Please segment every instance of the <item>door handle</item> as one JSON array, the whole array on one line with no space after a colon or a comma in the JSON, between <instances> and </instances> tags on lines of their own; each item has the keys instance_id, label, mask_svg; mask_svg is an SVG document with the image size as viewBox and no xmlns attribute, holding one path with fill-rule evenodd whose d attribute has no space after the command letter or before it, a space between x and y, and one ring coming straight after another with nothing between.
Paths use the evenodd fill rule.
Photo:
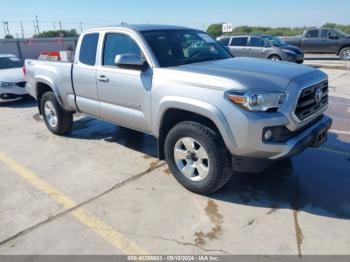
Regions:
<instances>
[{"instance_id":1,"label":"door handle","mask_svg":"<svg viewBox=\"0 0 350 262\"><path fill-rule=\"evenodd\" d=\"M109 78L104 75L99 75L101 76L96 77L97 80L101 82L109 82Z\"/></svg>"}]
</instances>

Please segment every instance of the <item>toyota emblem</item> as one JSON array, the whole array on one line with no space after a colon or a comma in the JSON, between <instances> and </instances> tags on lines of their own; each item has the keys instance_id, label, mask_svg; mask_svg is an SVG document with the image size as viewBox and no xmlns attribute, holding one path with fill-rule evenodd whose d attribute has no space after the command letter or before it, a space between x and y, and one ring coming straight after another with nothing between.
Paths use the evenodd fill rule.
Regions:
<instances>
[{"instance_id":1,"label":"toyota emblem","mask_svg":"<svg viewBox=\"0 0 350 262\"><path fill-rule=\"evenodd\" d=\"M322 99L322 95L323 95L322 91L319 87L317 90L316 88L315 97L316 98L314 98L316 102L316 103L320 103Z\"/></svg>"}]
</instances>

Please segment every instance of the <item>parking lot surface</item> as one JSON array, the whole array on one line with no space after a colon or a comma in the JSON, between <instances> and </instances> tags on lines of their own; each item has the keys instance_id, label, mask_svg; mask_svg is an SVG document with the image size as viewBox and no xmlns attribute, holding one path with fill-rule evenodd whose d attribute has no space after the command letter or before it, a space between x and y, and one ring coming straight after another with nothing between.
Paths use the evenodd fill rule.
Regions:
<instances>
[{"instance_id":1,"label":"parking lot surface","mask_svg":"<svg viewBox=\"0 0 350 262\"><path fill-rule=\"evenodd\" d=\"M170 173L165 162L157 160L155 138L82 115L76 115L73 132L65 137L55 136L48 131L38 113L35 101L28 99L22 101L2 104L0 108L0 254L281 254L296 255L319 254L350 254L350 71L325 69L330 79L330 104L327 113L334 121L327 142L320 148L307 150L299 156L278 163L262 173L254 175L236 174L223 189L211 196L200 196L187 191L177 183Z\"/></svg>"}]
</instances>

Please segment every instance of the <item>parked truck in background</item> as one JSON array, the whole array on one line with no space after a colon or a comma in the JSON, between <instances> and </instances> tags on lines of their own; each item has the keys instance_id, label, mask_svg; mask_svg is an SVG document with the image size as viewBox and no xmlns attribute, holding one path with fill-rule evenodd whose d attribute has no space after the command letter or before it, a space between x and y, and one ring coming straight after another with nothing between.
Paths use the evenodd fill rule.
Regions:
<instances>
[{"instance_id":1,"label":"parked truck in background","mask_svg":"<svg viewBox=\"0 0 350 262\"><path fill-rule=\"evenodd\" d=\"M303 35L299 36L291 37L279 37L288 44L296 46L302 49L304 53L327 53L339 55L342 60L350 60L350 35L343 32L337 29L323 28L313 28L304 31Z\"/></svg>"},{"instance_id":2,"label":"parked truck in background","mask_svg":"<svg viewBox=\"0 0 350 262\"><path fill-rule=\"evenodd\" d=\"M301 65L250 58L234 58L222 45L202 31L182 27L154 25L130 25L87 30L81 34L73 63L32 60L25 60L25 68L28 92L37 99L39 110L49 130L57 136L71 132L74 112L79 112L123 126L153 135L158 140L158 153L160 160L165 158L174 177L186 188L197 193L208 194L216 191L228 181L234 171L260 171L264 166L260 163L272 162L298 154L310 146L317 147L325 141L332 120L324 114L328 104L328 76L317 69Z\"/></svg>"}]
</instances>

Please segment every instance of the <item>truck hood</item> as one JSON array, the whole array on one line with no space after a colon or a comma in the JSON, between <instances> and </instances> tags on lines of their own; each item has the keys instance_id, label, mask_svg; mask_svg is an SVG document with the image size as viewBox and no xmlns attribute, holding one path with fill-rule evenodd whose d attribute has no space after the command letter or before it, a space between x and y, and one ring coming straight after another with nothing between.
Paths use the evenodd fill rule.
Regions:
<instances>
[{"instance_id":1,"label":"truck hood","mask_svg":"<svg viewBox=\"0 0 350 262\"><path fill-rule=\"evenodd\" d=\"M319 70L314 68L302 65L284 62L271 61L266 59L244 58L233 58L229 59L210 61L159 69L161 73L154 76L166 77L166 79L175 82L192 86L222 90L236 89L237 90L258 90L260 89L274 91L285 91L291 80Z\"/></svg>"},{"instance_id":2,"label":"truck hood","mask_svg":"<svg viewBox=\"0 0 350 262\"><path fill-rule=\"evenodd\" d=\"M13 68L9 69L1 69L0 72L0 81L5 82L23 82L24 80L23 71L22 73L22 68Z\"/></svg>"}]
</instances>

